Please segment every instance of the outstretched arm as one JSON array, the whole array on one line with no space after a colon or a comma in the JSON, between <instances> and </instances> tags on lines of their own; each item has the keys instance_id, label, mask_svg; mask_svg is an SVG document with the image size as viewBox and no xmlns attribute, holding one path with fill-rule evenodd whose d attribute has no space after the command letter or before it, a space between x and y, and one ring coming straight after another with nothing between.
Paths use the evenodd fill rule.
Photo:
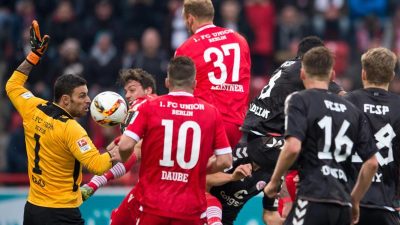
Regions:
<instances>
[{"instance_id":1,"label":"outstretched arm","mask_svg":"<svg viewBox=\"0 0 400 225\"><path fill-rule=\"evenodd\" d=\"M93 176L89 183L85 184L81 187L82 198L84 201L86 200L94 194L98 189L99 188L106 185L109 181L120 178L121 177L127 173L140 158L140 144L142 140L135 146L134 152L128 160L127 162L123 163L118 163L112 167L109 171L100 176ZM119 140L118 138L117 143L112 142L106 149L110 150L115 147Z\"/></svg>"},{"instance_id":2,"label":"outstretched arm","mask_svg":"<svg viewBox=\"0 0 400 225\"><path fill-rule=\"evenodd\" d=\"M207 187L220 186L232 181L236 181L244 178L248 176L251 176L252 171L252 167L251 164L242 164L244 165L239 165L234 171L232 174L223 172L219 172L211 174L208 174L206 178L207 183Z\"/></svg>"}]
</instances>

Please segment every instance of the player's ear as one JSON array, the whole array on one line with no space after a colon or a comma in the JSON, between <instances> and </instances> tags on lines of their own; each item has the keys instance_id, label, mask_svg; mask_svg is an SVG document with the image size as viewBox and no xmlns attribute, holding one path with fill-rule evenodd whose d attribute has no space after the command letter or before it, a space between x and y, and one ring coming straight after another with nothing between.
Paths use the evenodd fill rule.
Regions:
<instances>
[{"instance_id":1,"label":"player's ear","mask_svg":"<svg viewBox=\"0 0 400 225\"><path fill-rule=\"evenodd\" d=\"M332 69L332 70L330 74L330 79L328 80L333 81L336 79L336 74L335 70Z\"/></svg>"},{"instance_id":2,"label":"player's ear","mask_svg":"<svg viewBox=\"0 0 400 225\"><path fill-rule=\"evenodd\" d=\"M361 72L361 77L362 81L366 81L366 79L367 81L366 72L363 68Z\"/></svg>"},{"instance_id":3,"label":"player's ear","mask_svg":"<svg viewBox=\"0 0 400 225\"><path fill-rule=\"evenodd\" d=\"M169 77L165 78L165 85L168 90L170 87L169 78L167 78Z\"/></svg>"},{"instance_id":4,"label":"player's ear","mask_svg":"<svg viewBox=\"0 0 400 225\"><path fill-rule=\"evenodd\" d=\"M69 95L65 94L63 96L62 94L61 100L60 102L62 106L68 106L70 104L71 98Z\"/></svg>"},{"instance_id":5,"label":"player's ear","mask_svg":"<svg viewBox=\"0 0 400 225\"><path fill-rule=\"evenodd\" d=\"M147 87L146 89L144 89L145 96L146 95L152 94L153 90L151 87Z\"/></svg>"},{"instance_id":6,"label":"player's ear","mask_svg":"<svg viewBox=\"0 0 400 225\"><path fill-rule=\"evenodd\" d=\"M194 80L192 86L193 90L196 88L197 84L197 80Z\"/></svg>"},{"instance_id":7,"label":"player's ear","mask_svg":"<svg viewBox=\"0 0 400 225\"><path fill-rule=\"evenodd\" d=\"M305 80L306 77L305 72L303 68L301 68L300 72L300 76L301 80Z\"/></svg>"}]
</instances>

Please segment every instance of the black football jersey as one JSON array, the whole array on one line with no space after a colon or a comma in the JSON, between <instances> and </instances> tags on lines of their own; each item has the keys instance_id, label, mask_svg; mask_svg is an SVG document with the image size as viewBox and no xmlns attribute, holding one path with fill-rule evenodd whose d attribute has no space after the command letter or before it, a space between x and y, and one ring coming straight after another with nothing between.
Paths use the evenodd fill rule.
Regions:
<instances>
[{"instance_id":1,"label":"black football jersey","mask_svg":"<svg viewBox=\"0 0 400 225\"><path fill-rule=\"evenodd\" d=\"M296 91L304 90L305 88L300 77L301 61L300 57L295 59L286 61L276 70L274 72L268 84L261 91L260 95L253 99L249 106L243 126L243 130L252 132L261 135L265 135L268 133L275 133L284 134L284 103L287 96ZM336 94L342 90L335 82L331 82L329 89Z\"/></svg>"},{"instance_id":2,"label":"black football jersey","mask_svg":"<svg viewBox=\"0 0 400 225\"><path fill-rule=\"evenodd\" d=\"M378 151L371 135L369 125L367 120L363 113L352 104L341 97L326 90L320 89L302 90L289 96L285 105L285 111L286 117L285 124L286 128L285 137L295 137L302 141L302 148L299 156L297 160L300 180L298 191L298 198L316 202L334 203L351 206L351 199L350 194L353 186L357 178L357 172L352 163L352 158L360 157L364 160L368 159Z\"/></svg>"},{"instance_id":3,"label":"black football jersey","mask_svg":"<svg viewBox=\"0 0 400 225\"><path fill-rule=\"evenodd\" d=\"M398 195L399 182L400 144L400 96L386 91L382 89L369 88L355 91L348 94L345 98L352 102L354 105L363 111L368 119L377 147L380 151L376 154L379 164L379 168L368 191L362 200L361 205L366 207L386 209L391 211L400 206L396 200ZM361 161L355 161L357 168L360 169L361 165Z\"/></svg>"},{"instance_id":4,"label":"black football jersey","mask_svg":"<svg viewBox=\"0 0 400 225\"><path fill-rule=\"evenodd\" d=\"M214 196L218 198L222 205L222 223L225 225L232 225L238 214L242 208L245 203L253 197L261 192L269 181L271 177L271 173L260 169L253 172L251 177L247 177L241 180L227 183L223 185L219 186L215 186L211 188L210 193ZM249 159L247 157L243 158L239 158L233 162L233 167L226 173L233 173L236 167L242 164L249 163Z\"/></svg>"}]
</instances>

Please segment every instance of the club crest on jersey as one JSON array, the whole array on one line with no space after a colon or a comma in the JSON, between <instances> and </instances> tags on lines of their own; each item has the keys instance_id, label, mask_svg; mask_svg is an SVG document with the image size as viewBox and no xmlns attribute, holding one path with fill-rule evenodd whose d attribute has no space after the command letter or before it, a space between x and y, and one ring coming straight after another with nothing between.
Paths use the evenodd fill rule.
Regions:
<instances>
[{"instance_id":1,"label":"club crest on jersey","mask_svg":"<svg viewBox=\"0 0 400 225\"><path fill-rule=\"evenodd\" d=\"M82 153L83 153L91 149L91 147L88 143L86 139L87 138L82 138L78 140L77 143L79 148Z\"/></svg>"},{"instance_id":2,"label":"club crest on jersey","mask_svg":"<svg viewBox=\"0 0 400 225\"><path fill-rule=\"evenodd\" d=\"M266 185L266 182L264 181L259 181L258 183L257 181L256 188L258 191L263 190Z\"/></svg>"}]
</instances>

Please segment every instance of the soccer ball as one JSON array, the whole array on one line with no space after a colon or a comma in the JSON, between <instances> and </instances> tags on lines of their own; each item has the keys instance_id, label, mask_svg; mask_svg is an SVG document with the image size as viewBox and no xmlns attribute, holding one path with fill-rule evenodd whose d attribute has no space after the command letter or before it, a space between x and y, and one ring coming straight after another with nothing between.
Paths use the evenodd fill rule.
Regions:
<instances>
[{"instance_id":1,"label":"soccer ball","mask_svg":"<svg viewBox=\"0 0 400 225\"><path fill-rule=\"evenodd\" d=\"M95 122L104 127L110 127L123 123L127 114L127 106L125 100L118 94L114 92L109 91L105 91L100 93L95 97L91 103L90 108L91 116Z\"/></svg>"}]
</instances>

